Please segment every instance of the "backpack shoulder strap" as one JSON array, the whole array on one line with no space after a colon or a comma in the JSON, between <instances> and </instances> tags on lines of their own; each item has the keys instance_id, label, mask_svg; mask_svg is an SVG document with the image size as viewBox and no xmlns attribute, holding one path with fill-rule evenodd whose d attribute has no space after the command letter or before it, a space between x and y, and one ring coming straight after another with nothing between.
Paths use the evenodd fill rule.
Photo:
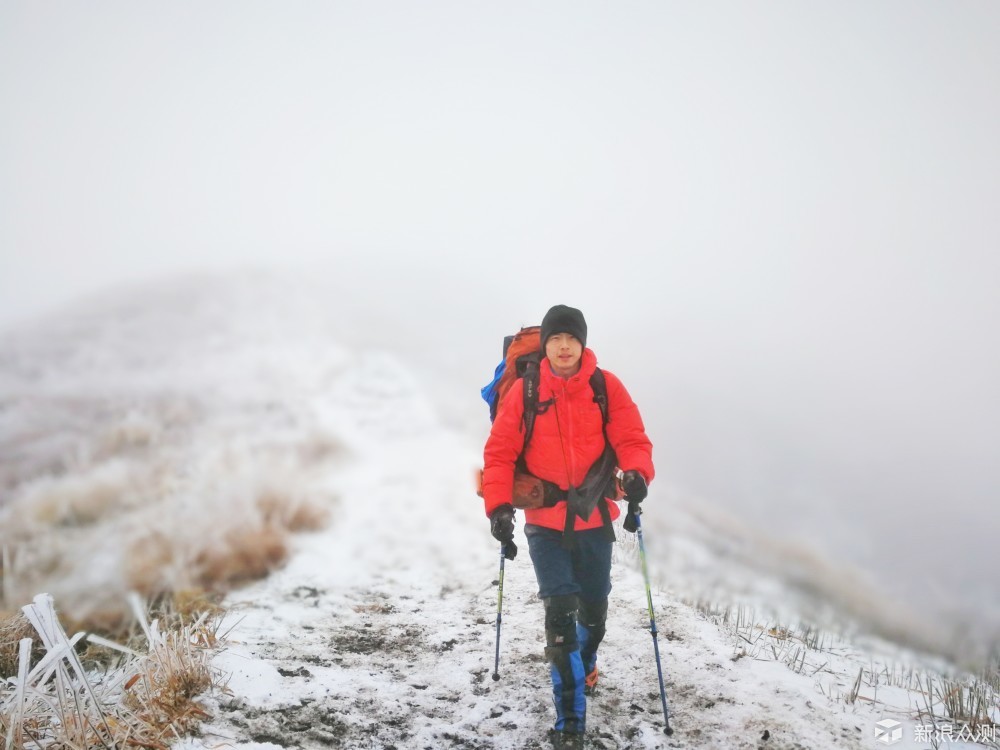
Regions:
<instances>
[{"instance_id":1,"label":"backpack shoulder strap","mask_svg":"<svg viewBox=\"0 0 1000 750\"><path fill-rule=\"evenodd\" d=\"M606 379L604 373L600 368L596 368L589 381L594 395L594 402L598 404L602 415L602 424L606 433L606 426L609 420L609 411Z\"/></svg>"},{"instance_id":2,"label":"backpack shoulder strap","mask_svg":"<svg viewBox=\"0 0 1000 750\"><path fill-rule=\"evenodd\" d=\"M527 446L532 434L538 405L538 390L540 378L538 357L525 357L523 361L524 373L522 377L523 413L523 425L525 433L522 455ZM522 362L518 362L518 368L522 367Z\"/></svg>"},{"instance_id":3,"label":"backpack shoulder strap","mask_svg":"<svg viewBox=\"0 0 1000 750\"><path fill-rule=\"evenodd\" d=\"M594 400L601 410L602 418L602 427L605 439L605 451L610 450L607 435L607 424L609 420L609 407L606 377L601 368L596 368L590 379L590 384L594 394ZM607 503L601 499L598 504L602 520L602 524L606 539L612 543L616 539Z\"/></svg>"}]
</instances>

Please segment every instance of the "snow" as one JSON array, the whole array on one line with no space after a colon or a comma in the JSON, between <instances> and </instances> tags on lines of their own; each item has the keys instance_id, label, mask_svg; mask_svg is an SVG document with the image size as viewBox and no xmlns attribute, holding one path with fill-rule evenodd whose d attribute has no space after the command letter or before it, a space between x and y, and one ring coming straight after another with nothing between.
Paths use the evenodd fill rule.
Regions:
<instances>
[{"instance_id":1,"label":"snow","mask_svg":"<svg viewBox=\"0 0 1000 750\"><path fill-rule=\"evenodd\" d=\"M495 632L497 555L477 498L471 495L467 469L477 457L455 437L444 433L419 439L383 439L378 450L360 457L356 467L333 480L343 503L330 530L302 539L298 553L285 569L231 597L237 645L220 656L218 665L231 673L231 695L215 699L219 717L196 748L249 739L295 746L538 748L552 720L547 668L542 658L542 610L526 553L506 565L499 682L491 682ZM664 737L642 578L628 559L616 562L607 639L601 651L602 683L589 708L588 724L601 746L646 748L687 746L754 747L767 730L773 746L823 747L838 736L845 747L858 746L857 718L823 711L811 682L775 662L732 661L733 647L699 613L656 592L663 659L677 740Z\"/></svg>"},{"instance_id":2,"label":"snow","mask_svg":"<svg viewBox=\"0 0 1000 750\"><path fill-rule=\"evenodd\" d=\"M489 680L493 669L498 555L479 501L471 492L471 470L479 460L478 452L458 435L429 428L421 437L393 434L395 422L357 424L360 445L353 467L330 478L330 491L342 499L330 529L301 539L297 554L285 569L230 597L237 650L220 655L219 667L232 671L231 696L213 698L217 716L201 741L184 744L189 749L225 745L252 748L265 741L287 746L541 748L552 717L547 667L543 659L543 613L524 543L517 560L506 562L499 683ZM642 578L636 566L634 543L619 527L607 637L600 653L601 684L588 709L593 748L719 747L723 748L874 747L874 722L884 715L863 705L849 708L825 697L810 674L797 674L779 661L738 657L732 641L719 627L660 587L654 593L667 694L676 735L665 738ZM390 392L412 394L395 386L381 395L391 401Z\"/></svg>"},{"instance_id":3,"label":"snow","mask_svg":"<svg viewBox=\"0 0 1000 750\"><path fill-rule=\"evenodd\" d=\"M9 340L0 361L0 436L5 456L0 512L5 540L52 530L34 558L22 552L4 590L33 584L29 571L48 562L56 577L44 581L64 610L96 598L124 598L134 548L160 539L172 550L158 573L176 584L188 574L184 563L260 513L255 500L270 492L287 504L313 500L329 511L323 529L295 536L288 562L266 578L233 591L226 600L228 642L213 664L228 676L228 690L204 698L213 716L202 736L176 743L185 750L221 747L540 748L553 719L547 666L543 658L543 613L523 535L518 530L519 557L505 565L500 681L492 682L499 554L472 484L482 453L478 440L443 423L415 373L393 353L339 345L307 301L238 284L227 288L162 288L159 304L127 299L60 324L61 330ZM708 508L672 492L666 470L654 484L643 518L673 737L665 736L643 583L634 538L618 528L607 636L599 656L602 682L587 707L591 748L876 748L876 721L901 721L904 747L927 747L913 741L926 700L905 674L964 677L955 667L883 640L832 627L822 632L822 646L807 648L800 628L816 599L801 592L831 586L864 586L802 551L772 549ZM867 670L857 701L847 702L859 670ZM891 611L880 616L907 622L913 615ZM994 693L991 716L1000 721Z\"/></svg>"}]
</instances>

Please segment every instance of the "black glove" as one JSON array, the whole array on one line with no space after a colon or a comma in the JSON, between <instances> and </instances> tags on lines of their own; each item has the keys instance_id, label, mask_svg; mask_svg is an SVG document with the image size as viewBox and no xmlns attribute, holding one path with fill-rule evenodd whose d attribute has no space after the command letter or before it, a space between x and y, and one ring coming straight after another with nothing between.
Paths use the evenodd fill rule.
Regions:
<instances>
[{"instance_id":1,"label":"black glove","mask_svg":"<svg viewBox=\"0 0 1000 750\"><path fill-rule=\"evenodd\" d=\"M647 483L641 474L635 470L628 470L623 473L621 481L621 486L630 505L640 503L647 497L648 491Z\"/></svg>"},{"instance_id":2,"label":"black glove","mask_svg":"<svg viewBox=\"0 0 1000 750\"><path fill-rule=\"evenodd\" d=\"M639 502L629 502L626 516L622 526L627 532L634 533L637 531L638 525L637 516L641 514L641 508Z\"/></svg>"},{"instance_id":3,"label":"black glove","mask_svg":"<svg viewBox=\"0 0 1000 750\"><path fill-rule=\"evenodd\" d=\"M517 547L513 541L514 523L514 507L510 504L503 504L496 508L490 516L491 528L491 533L502 545L506 559L511 560L515 559L517 552Z\"/></svg>"},{"instance_id":4,"label":"black glove","mask_svg":"<svg viewBox=\"0 0 1000 750\"><path fill-rule=\"evenodd\" d=\"M624 471L621 480L621 485L628 503L628 511L622 527L628 532L635 533L637 529L637 515L641 513L640 503L647 497L648 489L645 479L635 470Z\"/></svg>"}]
</instances>

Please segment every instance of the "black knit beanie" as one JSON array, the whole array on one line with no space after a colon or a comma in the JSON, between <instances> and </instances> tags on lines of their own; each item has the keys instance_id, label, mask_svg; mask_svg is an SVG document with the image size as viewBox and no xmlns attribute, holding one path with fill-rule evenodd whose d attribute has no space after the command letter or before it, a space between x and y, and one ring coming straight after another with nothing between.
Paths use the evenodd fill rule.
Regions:
<instances>
[{"instance_id":1,"label":"black knit beanie","mask_svg":"<svg viewBox=\"0 0 1000 750\"><path fill-rule=\"evenodd\" d=\"M583 314L580 310L563 305L557 305L548 310L542 321L540 334L543 351L549 337L559 333L569 333L581 342L582 346L586 347L587 327Z\"/></svg>"}]
</instances>

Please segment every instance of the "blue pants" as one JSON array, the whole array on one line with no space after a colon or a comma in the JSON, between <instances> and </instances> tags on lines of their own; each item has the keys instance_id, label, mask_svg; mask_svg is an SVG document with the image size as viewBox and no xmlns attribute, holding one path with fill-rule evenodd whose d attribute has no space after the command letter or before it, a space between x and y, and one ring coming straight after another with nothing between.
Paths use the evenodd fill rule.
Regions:
<instances>
[{"instance_id":1,"label":"blue pants","mask_svg":"<svg viewBox=\"0 0 1000 750\"><path fill-rule=\"evenodd\" d=\"M612 545L602 528L575 532L575 546L567 551L562 545L562 532L534 525L525 525L525 532L541 596L546 606L546 656L549 662L557 717L555 729L568 732L584 733L586 709L584 691L584 677L595 668L597 649L604 635L608 595L611 589L610 574Z\"/></svg>"},{"instance_id":2,"label":"blue pants","mask_svg":"<svg viewBox=\"0 0 1000 750\"><path fill-rule=\"evenodd\" d=\"M539 597L543 599L561 595L574 594L585 600L594 601L606 600L611 590L610 570L613 543L607 540L605 530L601 528L575 532L575 547L569 550L562 547L562 532L539 526L527 524L524 529L539 588Z\"/></svg>"}]
</instances>

